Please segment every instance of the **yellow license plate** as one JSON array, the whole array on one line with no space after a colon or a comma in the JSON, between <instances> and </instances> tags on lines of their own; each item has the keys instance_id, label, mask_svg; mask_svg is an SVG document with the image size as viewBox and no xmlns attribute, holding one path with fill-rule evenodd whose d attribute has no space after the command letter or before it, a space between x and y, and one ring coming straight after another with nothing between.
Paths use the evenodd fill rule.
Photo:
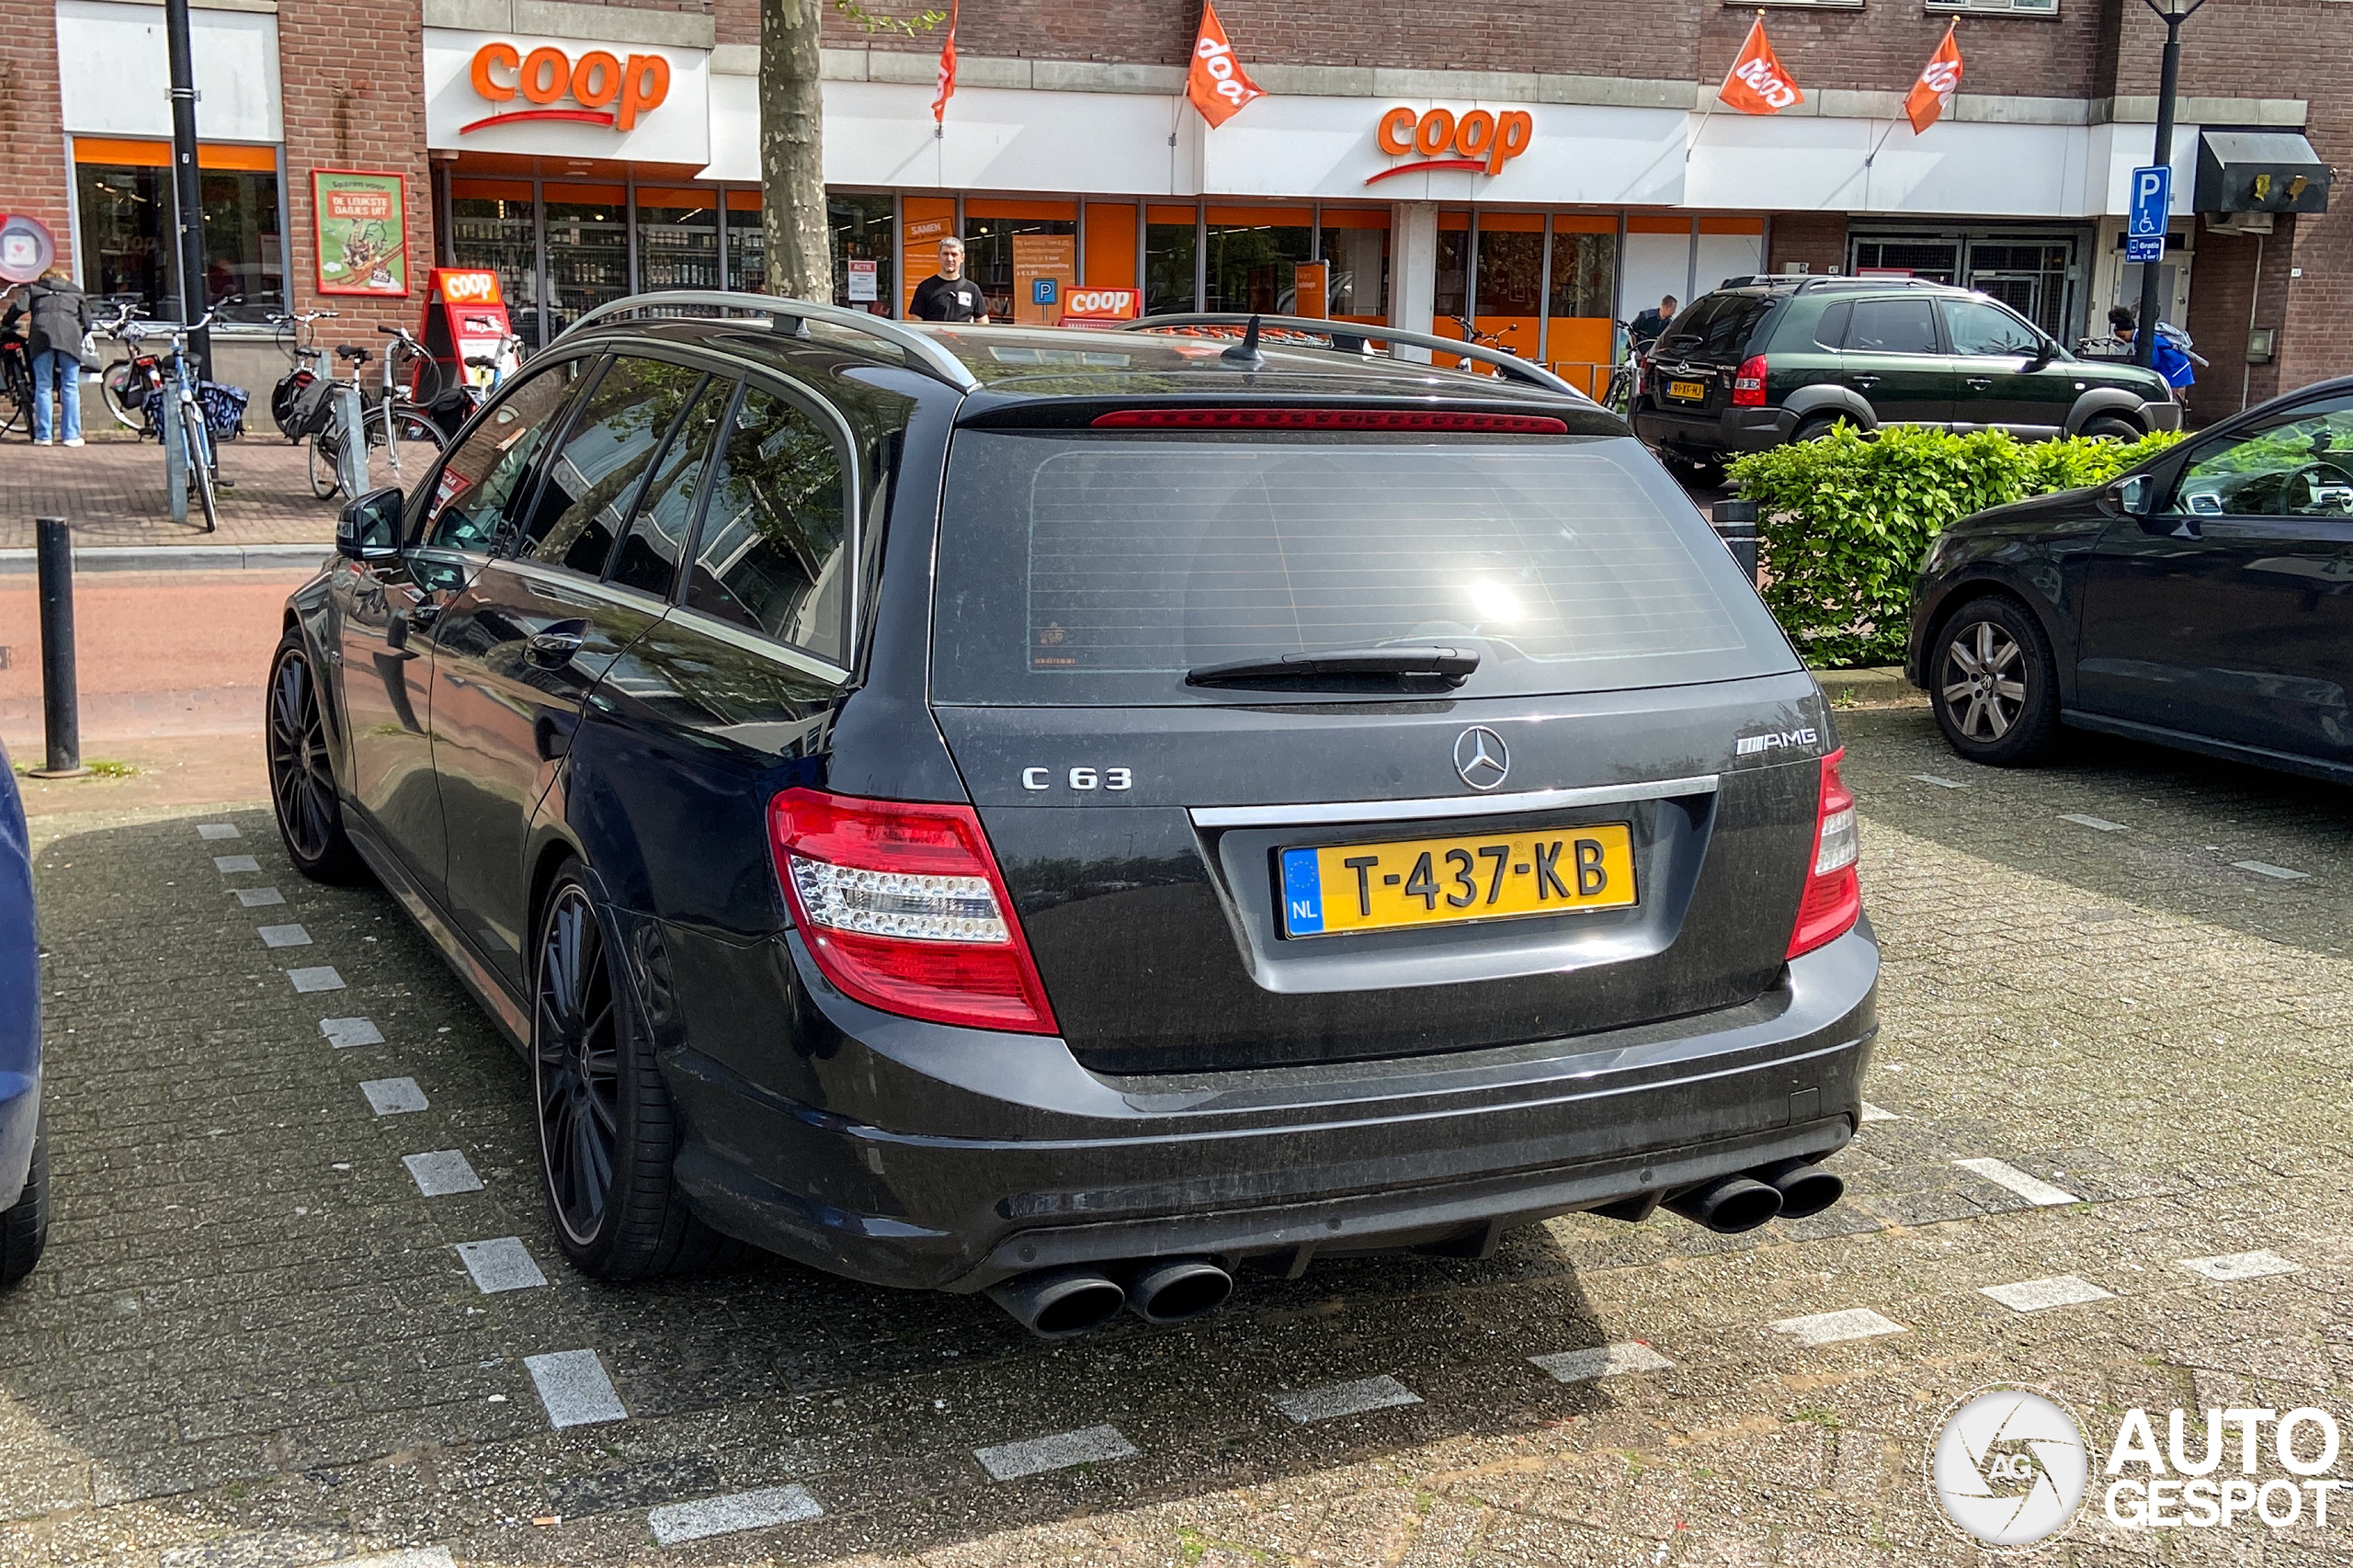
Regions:
<instances>
[{"instance_id":1,"label":"yellow license plate","mask_svg":"<svg viewBox=\"0 0 2353 1568\"><path fill-rule=\"evenodd\" d=\"M1622 907L1637 903L1630 830L1623 823L1486 836L1461 836L1281 850L1279 858L1286 936L1296 937Z\"/></svg>"},{"instance_id":2,"label":"yellow license plate","mask_svg":"<svg viewBox=\"0 0 2353 1568\"><path fill-rule=\"evenodd\" d=\"M1707 394L1705 383L1685 381L1670 381L1667 389L1669 397L1679 400L1698 402L1704 401Z\"/></svg>"}]
</instances>

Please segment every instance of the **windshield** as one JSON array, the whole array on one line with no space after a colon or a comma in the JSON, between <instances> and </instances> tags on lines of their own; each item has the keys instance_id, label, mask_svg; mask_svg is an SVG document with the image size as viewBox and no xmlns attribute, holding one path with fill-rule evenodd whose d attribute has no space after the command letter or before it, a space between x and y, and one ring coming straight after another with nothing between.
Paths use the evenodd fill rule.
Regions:
<instances>
[{"instance_id":1,"label":"windshield","mask_svg":"<svg viewBox=\"0 0 2353 1568\"><path fill-rule=\"evenodd\" d=\"M1730 360L1743 358L1757 324L1775 303L1770 296L1721 292L1701 299L1678 316L1660 340L1662 350L1690 358Z\"/></svg>"},{"instance_id":2,"label":"windshield","mask_svg":"<svg viewBox=\"0 0 2353 1568\"><path fill-rule=\"evenodd\" d=\"M951 452L939 554L933 696L947 703L1083 705L1267 700L1264 693L1187 687L1188 669L1304 652L1442 644L1477 651L1481 662L1458 696L1588 691L1737 677L1795 668L1786 642L1692 506L1631 440L1301 437L1154 436L962 430Z\"/></svg>"}]
</instances>

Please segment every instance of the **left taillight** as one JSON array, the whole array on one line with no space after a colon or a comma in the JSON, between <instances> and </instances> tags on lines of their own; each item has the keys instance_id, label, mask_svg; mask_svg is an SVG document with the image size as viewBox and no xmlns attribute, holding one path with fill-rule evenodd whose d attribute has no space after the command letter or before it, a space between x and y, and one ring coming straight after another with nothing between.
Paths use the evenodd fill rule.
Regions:
<instances>
[{"instance_id":1,"label":"left taillight","mask_svg":"<svg viewBox=\"0 0 2353 1568\"><path fill-rule=\"evenodd\" d=\"M1824 945L1852 928L1859 916L1859 842L1855 799L1839 776L1843 747L1820 760L1820 794L1813 849L1804 891L1787 956L1792 959Z\"/></svg>"},{"instance_id":2,"label":"left taillight","mask_svg":"<svg viewBox=\"0 0 2353 1568\"><path fill-rule=\"evenodd\" d=\"M1763 355L1749 356L1735 370L1732 385L1731 403L1734 406L1751 407L1766 405L1767 399L1768 361Z\"/></svg>"},{"instance_id":3,"label":"left taillight","mask_svg":"<svg viewBox=\"0 0 2353 1568\"><path fill-rule=\"evenodd\" d=\"M770 812L772 847L787 903L821 971L846 994L888 1013L965 1027L1052 1035L1059 1028L976 812L970 806L874 801L795 788L775 796Z\"/></svg>"}]
</instances>

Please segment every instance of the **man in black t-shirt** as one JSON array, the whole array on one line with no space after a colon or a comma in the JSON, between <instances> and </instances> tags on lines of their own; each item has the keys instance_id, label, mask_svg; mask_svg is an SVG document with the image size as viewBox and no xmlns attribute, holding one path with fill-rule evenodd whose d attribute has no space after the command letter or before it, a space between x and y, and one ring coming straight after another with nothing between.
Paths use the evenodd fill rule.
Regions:
<instances>
[{"instance_id":1,"label":"man in black t-shirt","mask_svg":"<svg viewBox=\"0 0 2353 1568\"><path fill-rule=\"evenodd\" d=\"M964 247L961 239L951 237L940 241L938 273L919 282L913 296L912 312L918 319L938 322L972 322L985 324L989 322L984 296L977 285L962 276Z\"/></svg>"}]
</instances>

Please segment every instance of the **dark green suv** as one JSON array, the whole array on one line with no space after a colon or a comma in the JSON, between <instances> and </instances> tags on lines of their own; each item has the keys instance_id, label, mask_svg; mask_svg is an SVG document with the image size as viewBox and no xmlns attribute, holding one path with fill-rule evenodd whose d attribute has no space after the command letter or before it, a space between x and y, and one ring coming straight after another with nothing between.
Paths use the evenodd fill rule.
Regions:
<instances>
[{"instance_id":1,"label":"dark green suv","mask_svg":"<svg viewBox=\"0 0 2353 1568\"><path fill-rule=\"evenodd\" d=\"M1895 422L1962 431L2001 427L2026 440L2080 435L2131 437L2179 426L2181 411L2161 376L2134 365L2075 358L2040 329L1984 293L1909 279L1776 277L1733 282L1695 301L1670 324L1647 358L1631 415L1637 435L1664 456L1706 465L1789 441L1813 438L1843 422L1865 429Z\"/></svg>"}]
</instances>

